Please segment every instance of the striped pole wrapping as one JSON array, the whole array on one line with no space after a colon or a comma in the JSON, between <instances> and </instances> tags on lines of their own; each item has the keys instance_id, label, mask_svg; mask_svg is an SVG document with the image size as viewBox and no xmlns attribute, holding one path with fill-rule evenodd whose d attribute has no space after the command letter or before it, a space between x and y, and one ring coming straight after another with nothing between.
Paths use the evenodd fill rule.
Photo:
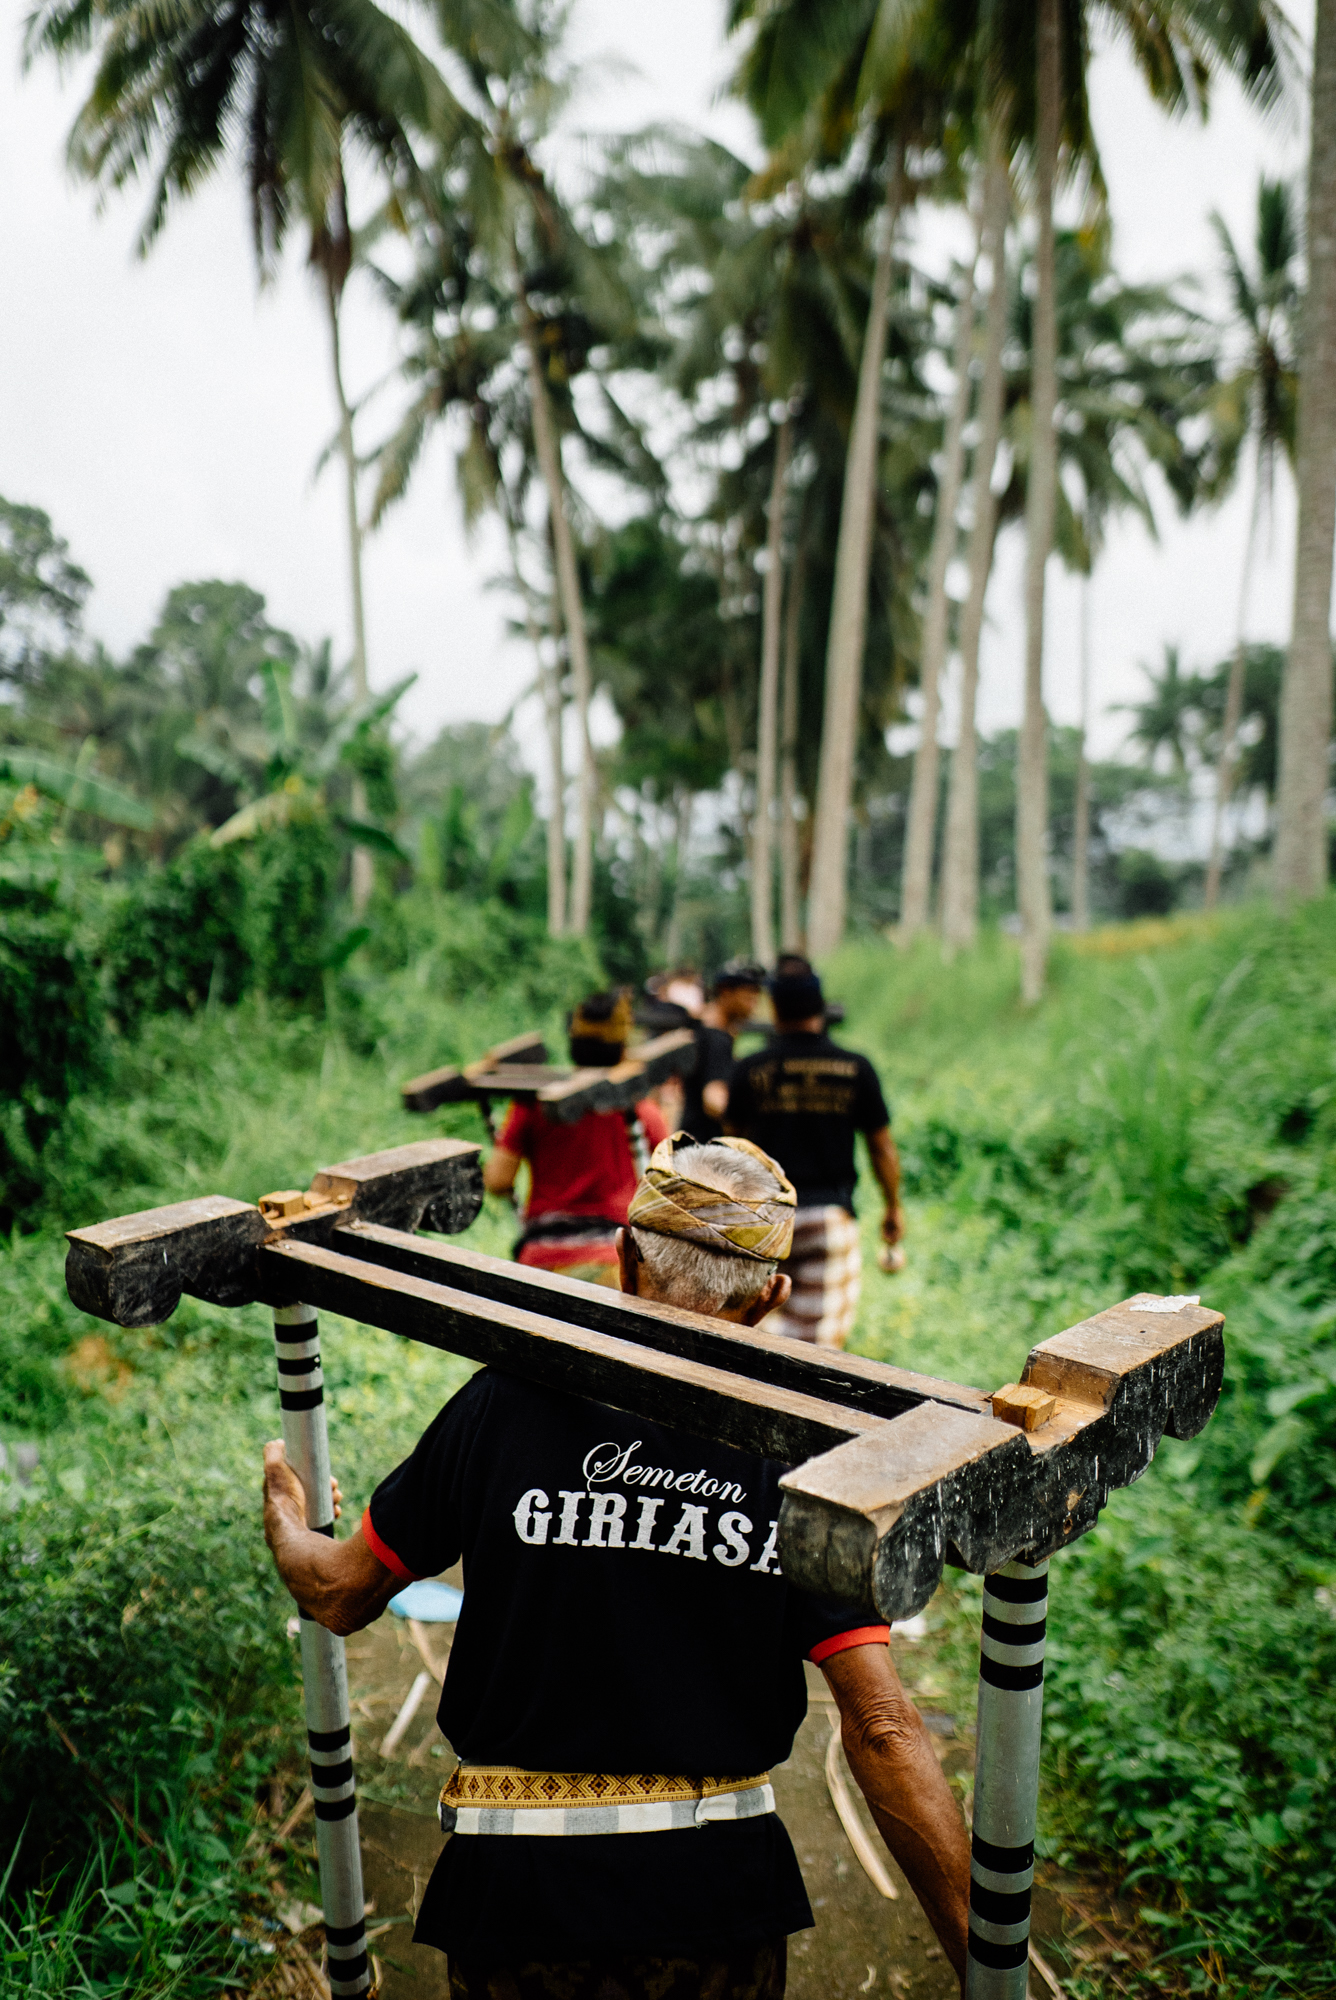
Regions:
<instances>
[{"instance_id":1,"label":"striped pole wrapping","mask_svg":"<svg viewBox=\"0 0 1336 2000\"><path fill-rule=\"evenodd\" d=\"M972 1840L971 1888L965 2000L1026 2000L1042 1713L1048 1562L1033 1566L1010 1562L984 1582Z\"/></svg>"},{"instance_id":2,"label":"striped pole wrapping","mask_svg":"<svg viewBox=\"0 0 1336 2000\"><path fill-rule=\"evenodd\" d=\"M301 1612L301 1651L304 1698L330 1988L335 2000L359 2000L371 1990L365 1939L364 1899L354 1777L344 1641ZM274 1322L283 1435L287 1454L306 1491L309 1528L334 1536L328 1443L316 1312L307 1305L276 1308Z\"/></svg>"}]
</instances>

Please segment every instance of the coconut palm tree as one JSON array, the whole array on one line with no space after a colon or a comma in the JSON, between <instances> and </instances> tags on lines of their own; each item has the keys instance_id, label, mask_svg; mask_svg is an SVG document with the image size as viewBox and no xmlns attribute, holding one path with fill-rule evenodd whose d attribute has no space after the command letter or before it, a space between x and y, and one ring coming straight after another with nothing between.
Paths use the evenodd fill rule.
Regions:
<instances>
[{"instance_id":1,"label":"coconut palm tree","mask_svg":"<svg viewBox=\"0 0 1336 2000\"><path fill-rule=\"evenodd\" d=\"M1199 684L1196 677L1182 672L1180 648L1167 643L1163 650L1163 664L1159 672L1143 661L1141 668L1150 689L1144 701L1122 705L1134 720L1127 737L1152 767L1162 750L1168 755L1171 768L1181 779L1186 773L1201 709Z\"/></svg>"},{"instance_id":2,"label":"coconut palm tree","mask_svg":"<svg viewBox=\"0 0 1336 2000\"><path fill-rule=\"evenodd\" d=\"M965 430L972 394L970 369L975 319L975 273L982 247L984 216L980 207L973 260L963 274L955 312L954 345L954 385L945 427L933 540L929 557L927 599L920 659L920 690L923 706L908 803L899 931L901 942L909 944L928 919L937 818L940 758L938 738L941 676L946 662L948 635L947 571L957 545L957 515L965 456Z\"/></svg>"},{"instance_id":3,"label":"coconut palm tree","mask_svg":"<svg viewBox=\"0 0 1336 2000\"><path fill-rule=\"evenodd\" d=\"M1282 705L1274 879L1276 894L1285 900L1320 895L1327 880L1326 798L1332 724L1331 615L1333 539L1336 534L1336 0L1317 0L1311 91L1310 148L1307 195L1307 284L1302 314L1296 473L1298 508L1292 626Z\"/></svg>"},{"instance_id":4,"label":"coconut palm tree","mask_svg":"<svg viewBox=\"0 0 1336 2000\"><path fill-rule=\"evenodd\" d=\"M351 413L342 375L339 314L352 257L344 162L349 143L366 152L395 183L412 176L415 134L458 134L466 118L444 79L401 24L369 0L273 7L260 0L195 0L167 9L146 8L140 0L44 0L28 19L25 60L46 52L63 62L93 47L99 56L91 88L71 131L67 152L74 171L102 186L119 188L151 172L154 185L138 243L142 255L152 246L173 207L230 157L242 169L248 189L255 249L262 276L272 272L294 209L308 230L311 266L319 273L327 313L345 483L353 643L352 670L356 700L368 698L356 460ZM353 860L354 901L364 903L371 887L371 856L359 846Z\"/></svg>"},{"instance_id":5,"label":"coconut palm tree","mask_svg":"<svg viewBox=\"0 0 1336 2000\"><path fill-rule=\"evenodd\" d=\"M1054 542L1068 568L1084 578L1092 575L1111 515L1132 510L1156 533L1146 469L1155 464L1182 509L1192 504L1203 476L1200 450L1191 449L1192 427L1214 375L1207 329L1169 287L1122 285L1111 265L1105 231L1057 231L1055 239L1057 374L1066 419L1058 434L1062 474L1055 491ZM998 524L1026 518L1034 425L1031 409L1034 287L1024 258L1009 278L1005 334L993 323L985 360L971 540L970 586L961 621L963 676L961 731L952 762L942 900L944 941L951 951L972 942L977 924L978 880L974 719L979 639L988 578ZM1011 473L1002 491L994 491L985 468L995 456L994 435L1006 447ZM998 191L997 239L1000 245L1007 200L1005 177Z\"/></svg>"},{"instance_id":6,"label":"coconut palm tree","mask_svg":"<svg viewBox=\"0 0 1336 2000\"><path fill-rule=\"evenodd\" d=\"M762 563L750 884L753 950L763 961L774 956L773 864L776 841L775 801L784 788L778 774L784 579L803 509L797 488L809 485L815 464L830 453L834 421L847 423L855 399L857 352L850 356L848 334L865 302L868 276L862 212L838 194L817 198L797 184L775 198L744 162L717 144L652 129L618 145L596 198L606 221L601 233L622 241L638 267L642 298L641 336L660 357L657 377L687 405L689 450L714 487L697 533L711 532L737 574L737 598L755 593L754 566ZM783 809L778 821L781 873L793 847ZM789 878L789 922L796 879Z\"/></svg>"},{"instance_id":7,"label":"coconut palm tree","mask_svg":"<svg viewBox=\"0 0 1336 2000\"><path fill-rule=\"evenodd\" d=\"M591 349L634 336L634 313L617 248L593 246L552 184L538 156L567 92L559 44L565 16L542 5L530 11L522 30L474 37L464 54L467 108L458 127L445 134L430 171L417 177L405 209L420 261L401 310L415 321L420 346L407 365L416 393L383 468L378 507L403 488L430 424L462 404L495 410L522 397L527 445L546 493L554 592L572 683L580 749L568 924L575 934L588 932L591 911L597 775L588 722L593 681L572 514L578 510L564 461L564 440L576 434L590 447L574 408L572 381L587 368ZM475 422L460 475L484 490L494 487L495 473ZM457 238L469 246L461 268Z\"/></svg>"},{"instance_id":8,"label":"coconut palm tree","mask_svg":"<svg viewBox=\"0 0 1336 2000\"><path fill-rule=\"evenodd\" d=\"M1212 498L1233 489L1246 456L1252 459L1252 493L1240 580L1234 662L1230 675L1215 791L1210 854L1205 887L1205 907L1214 909L1220 890L1225 815L1233 787L1242 705L1249 605L1259 532L1271 515L1277 465L1282 455L1294 461L1296 386L1293 331L1300 298L1294 270L1300 245L1288 186L1262 177L1258 186L1254 271L1249 272L1221 215L1213 214L1212 222L1222 249L1235 329L1242 349L1237 367L1221 381L1210 405L1219 461L1212 485Z\"/></svg>"},{"instance_id":9,"label":"coconut palm tree","mask_svg":"<svg viewBox=\"0 0 1336 2000\"><path fill-rule=\"evenodd\" d=\"M1069 172L1083 155L1099 178L1089 121L1085 72L1095 0L1038 0L1034 15L1032 149L1034 204L1038 228L1035 262L1032 416L1026 524L1024 704L1018 750L1017 797L1017 880L1021 922L1022 998L1030 1005L1043 993L1051 915L1047 863L1047 722L1043 694L1045 580L1058 507L1056 320L1053 206L1065 140ZM1278 87L1278 42L1288 32L1283 17L1269 0L1202 10L1181 0L1103 0L1097 10L1127 37L1151 95L1168 111L1205 106L1212 72L1230 68L1255 98L1264 98ZM995 65L1013 54L999 41L989 53Z\"/></svg>"},{"instance_id":10,"label":"coconut palm tree","mask_svg":"<svg viewBox=\"0 0 1336 2000\"><path fill-rule=\"evenodd\" d=\"M810 945L817 954L830 950L843 936L847 904L848 822L853 795L875 511L881 405L896 227L915 189L906 165L911 147L945 157L953 171L965 128L947 114L962 96L958 48L935 6L901 12L864 0L833 13L792 0L764 8L743 0L732 10L732 25L755 24L735 82L760 119L763 136L775 151L766 184L776 186L810 169L846 159L856 141L864 150L879 197L870 212L875 248L871 287L861 332L857 397L848 436L828 640L811 880Z\"/></svg>"},{"instance_id":11,"label":"coconut palm tree","mask_svg":"<svg viewBox=\"0 0 1336 2000\"><path fill-rule=\"evenodd\" d=\"M972 519L968 548L969 582L960 624L961 680L960 718L952 757L943 854L941 903L943 942L948 953L973 943L977 932L979 883L978 754L976 723L979 652L987 587L992 568L998 521L998 499L993 490L993 475L1002 434L1004 402L1004 345L1008 329L1009 297L1006 257L1006 232L1011 209L1011 182L1005 151L995 130L990 139L981 248L990 268L972 481Z\"/></svg>"}]
</instances>

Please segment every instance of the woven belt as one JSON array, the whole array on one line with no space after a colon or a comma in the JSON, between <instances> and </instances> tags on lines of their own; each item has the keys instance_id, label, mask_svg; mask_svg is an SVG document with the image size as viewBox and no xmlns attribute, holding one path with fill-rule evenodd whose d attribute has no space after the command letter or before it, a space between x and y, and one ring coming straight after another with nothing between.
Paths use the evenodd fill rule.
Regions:
<instances>
[{"instance_id":1,"label":"woven belt","mask_svg":"<svg viewBox=\"0 0 1336 2000\"><path fill-rule=\"evenodd\" d=\"M595 1774L535 1772L509 1766L461 1765L451 1776L440 1794L439 1815L443 1832L465 1835L512 1835L569 1836L673 1830L762 1815L776 1810L767 1772L756 1776L696 1778L662 1774L612 1776Z\"/></svg>"}]
</instances>

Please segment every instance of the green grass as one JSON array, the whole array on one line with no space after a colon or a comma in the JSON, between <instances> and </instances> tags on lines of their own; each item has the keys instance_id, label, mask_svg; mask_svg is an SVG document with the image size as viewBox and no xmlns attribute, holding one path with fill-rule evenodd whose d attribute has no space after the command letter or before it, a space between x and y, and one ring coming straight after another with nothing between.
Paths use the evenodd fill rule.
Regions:
<instances>
[{"instance_id":1,"label":"green grass","mask_svg":"<svg viewBox=\"0 0 1336 2000\"><path fill-rule=\"evenodd\" d=\"M1168 1954L1151 1983L1243 1993L1308 1994L1336 1989L1331 1768L1336 1719L1336 1176L1336 905L1281 918L1262 911L1122 931L1055 953L1051 996L1029 1015L1017 1006L1015 953L996 937L947 968L930 943L905 956L882 943L850 946L827 979L849 1010L847 1039L875 1056L886 1082L907 1169L909 1268L894 1280L874 1270L876 1206L864 1196L867 1276L855 1344L867 1353L991 1388L1016 1377L1030 1344L1135 1289L1198 1291L1229 1314L1227 1391L1201 1441L1165 1447L1147 1479L1113 1501L1099 1529L1054 1566L1044 1819L1047 1850L1113 1869L1152 1915ZM294 1771L298 1695L286 1613L259 1536L258 1451L279 1426L263 1312L219 1313L191 1301L152 1333L121 1333L75 1313L62 1288L60 1227L202 1192L256 1195L307 1181L316 1167L435 1129L482 1137L474 1111L410 1121L397 1107L399 1080L540 1021L552 1035L585 970L557 954L526 978L501 927L463 910L448 954L421 909L401 911L351 1031L282 1013L263 1002L156 1019L114 1049L110 1081L73 1108L44 1152L41 1225L0 1252L0 1440L38 1442L43 1461L30 1489L0 1478L0 1855L18 1854L0 1905L0 1991L200 1995L242 1975L232 1931L279 1891L267 1849L253 1838L257 1804L274 1772ZM324 1334L334 1456L353 1512L462 1376L450 1358L331 1320ZM944 1665L968 1704L977 1634L978 1581L958 1578L939 1600ZM513 1219L490 1203L469 1239L505 1255Z\"/></svg>"},{"instance_id":2,"label":"green grass","mask_svg":"<svg viewBox=\"0 0 1336 2000\"><path fill-rule=\"evenodd\" d=\"M1336 1198L1331 1143L1336 1082L1336 907L1327 903L1289 918L1249 910L1208 925L1143 927L1140 952L1059 949L1049 1001L1029 1015L1015 1004L1015 956L1000 939L948 969L930 945L909 956L854 946L832 968L830 987L850 1004L849 1037L876 1056L894 1102L908 1190L908 1270L891 1280L871 1269L877 1212L867 1196L864 1301L854 1345L869 1354L990 1388L1016 1378L1030 1345L1135 1290L1196 1291L1228 1313L1226 1387L1219 1412L1198 1442L1164 1446L1149 1477L1113 1500L1098 1531L1053 1566L1047 1696L1045 1827L1048 1851L1114 1870L1165 1941L1156 1982L1243 1992L1316 1993L1336 1988L1332 1771L1336 1721L1336 1555ZM977 1642L978 1582L966 1578L946 1591L940 1608L958 1699L968 1704Z\"/></svg>"}]
</instances>

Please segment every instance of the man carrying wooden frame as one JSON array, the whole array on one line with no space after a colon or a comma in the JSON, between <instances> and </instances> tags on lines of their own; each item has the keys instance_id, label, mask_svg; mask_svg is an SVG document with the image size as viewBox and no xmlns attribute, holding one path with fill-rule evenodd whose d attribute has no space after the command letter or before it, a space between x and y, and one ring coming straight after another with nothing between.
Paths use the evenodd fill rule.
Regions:
<instances>
[{"instance_id":1,"label":"man carrying wooden frame","mask_svg":"<svg viewBox=\"0 0 1336 2000\"><path fill-rule=\"evenodd\" d=\"M322 1168L307 1191L288 1189L250 1203L215 1194L70 1230L65 1283L77 1307L126 1329L160 1325L187 1294L227 1309L262 1300L273 1307L280 1412L287 1457L302 1479L309 1529L334 1534L318 1310L475 1360L557 1397L582 1396L643 1426L667 1426L673 1449L695 1458L699 1441L786 1465L773 1553L797 1590L884 1624L925 1607L947 1562L984 1577L965 2000L1025 2000L1034 1863L1049 1561L1093 1527L1111 1492L1141 1477L1163 1437L1195 1438L1216 1408L1224 1373L1223 1317L1195 1298L1139 1293L1032 1346L1017 1381L991 1392L795 1341L725 1318L647 1298L640 1266L655 1263L648 1213L638 1208L628 1261L639 1297L500 1261L414 1232L457 1234L475 1219L483 1197L477 1146L440 1137ZM301 1618L301 1660L328 1965L333 2000L365 2000L370 1984L343 1639L307 1615ZM584 1479L511 1521L561 1544L567 1499L592 1533L596 1466ZM675 1467L667 1445L657 1458L632 1449L638 1508L672 1474L703 1493L709 1470ZM695 1209L672 1160L651 1179L654 1203ZM752 1214L730 1242L760 1250L774 1222ZM696 1562L690 1516L673 1555ZM611 1548L616 1505L602 1505L600 1538ZM658 1604L644 1647L659 1638Z\"/></svg>"},{"instance_id":2,"label":"man carrying wooden frame","mask_svg":"<svg viewBox=\"0 0 1336 2000\"><path fill-rule=\"evenodd\" d=\"M780 2000L788 1934L813 1922L790 1841L775 1813L768 1768L786 1758L807 1707L803 1657L822 1667L839 1709L849 1766L958 1973L964 1979L970 1880L969 1839L924 1728L891 1663L888 1625L793 1590L776 1559L782 1465L484 1369L436 1417L410 1458L379 1486L356 1534L341 1543L307 1527L306 1495L279 1442L265 1448L265 1530L281 1576L306 1616L343 1635L371 1623L405 1582L465 1559L466 1593L438 1717L462 1762L442 1794L442 1826L453 1833L419 1908L415 1940L445 1949L456 2000L642 2000ZM750 1327L786 1299L790 1283L775 1271L791 1240L795 1192L772 1160L741 1139L698 1145L683 1134L658 1146L618 1243L624 1292Z\"/></svg>"}]
</instances>

